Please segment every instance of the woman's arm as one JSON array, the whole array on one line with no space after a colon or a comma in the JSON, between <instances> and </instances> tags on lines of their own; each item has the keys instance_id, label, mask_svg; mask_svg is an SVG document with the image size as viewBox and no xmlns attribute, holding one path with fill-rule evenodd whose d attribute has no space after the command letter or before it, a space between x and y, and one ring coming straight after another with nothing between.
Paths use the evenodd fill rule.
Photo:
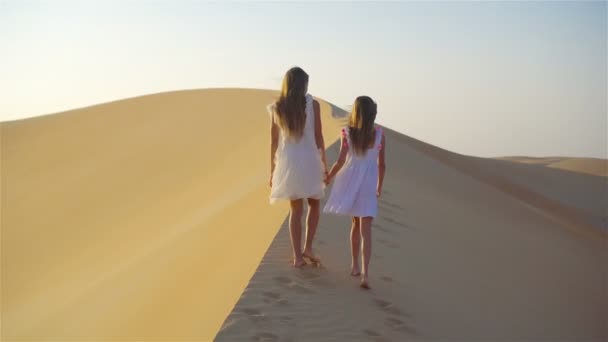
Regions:
<instances>
[{"instance_id":1,"label":"woman's arm","mask_svg":"<svg viewBox=\"0 0 608 342\"><path fill-rule=\"evenodd\" d=\"M320 152L324 170L327 172L327 168L326 155L323 135L322 132L322 124L320 114L320 106L319 101L313 100L313 104L315 119L315 139L316 145L319 151Z\"/></svg>"},{"instance_id":2,"label":"woman's arm","mask_svg":"<svg viewBox=\"0 0 608 342\"><path fill-rule=\"evenodd\" d=\"M378 158L378 175L377 194L378 198L381 195L382 191L383 182L384 178L386 165L385 164L385 152L386 146L385 137L386 136L382 135L381 142L380 150Z\"/></svg>"},{"instance_id":3,"label":"woman's arm","mask_svg":"<svg viewBox=\"0 0 608 342\"><path fill-rule=\"evenodd\" d=\"M269 183L272 188L272 177L275 167L275 156L278 146L279 133L279 129L277 125L274 120L274 116L275 115L271 114L271 133L270 156L271 167L270 172L270 179Z\"/></svg>"},{"instance_id":4,"label":"woman's arm","mask_svg":"<svg viewBox=\"0 0 608 342\"><path fill-rule=\"evenodd\" d=\"M342 136L341 139L341 145L338 160L336 161L327 175L326 184L329 184L334 176L338 173L344 164L345 162L348 149L348 145L347 142L346 137Z\"/></svg>"}]
</instances>

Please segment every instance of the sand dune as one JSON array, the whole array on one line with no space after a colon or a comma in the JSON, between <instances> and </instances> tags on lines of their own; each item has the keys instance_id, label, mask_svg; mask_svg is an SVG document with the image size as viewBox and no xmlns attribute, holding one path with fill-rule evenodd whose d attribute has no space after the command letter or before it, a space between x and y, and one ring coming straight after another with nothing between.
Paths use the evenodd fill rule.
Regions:
<instances>
[{"instance_id":1,"label":"sand dune","mask_svg":"<svg viewBox=\"0 0 608 342\"><path fill-rule=\"evenodd\" d=\"M264 108L277 94L271 91L218 89L175 92L145 96L27 120L2 123L2 340L151 340L156 339L211 340L249 280L286 214L286 205L268 206L268 116ZM337 126L331 118L332 108L322 101L326 138L330 142L337 137Z\"/></svg>"},{"instance_id":2,"label":"sand dune","mask_svg":"<svg viewBox=\"0 0 608 342\"><path fill-rule=\"evenodd\" d=\"M515 163L508 163L493 159L470 157L453 153L405 136L399 138L408 142L413 147L420 151L452 168L515 198L525 203L542 214L569 228L586 234L597 235L607 237L606 229L596 229L606 227L607 222L608 186L607 179L603 177L573 173L561 170L542 167L538 164L526 165L519 165Z\"/></svg>"},{"instance_id":3,"label":"sand dune","mask_svg":"<svg viewBox=\"0 0 608 342\"><path fill-rule=\"evenodd\" d=\"M575 226L587 226L589 232L608 232L608 178L587 173L577 172L535 164L506 162L500 160L477 158L468 158L479 169L490 173L496 178L500 179L501 183L519 187L526 190L527 196L519 196L524 201L541 209L554 216L566 218L569 214L569 221L573 222ZM603 228L602 230L594 229L598 227Z\"/></svg>"},{"instance_id":4,"label":"sand dune","mask_svg":"<svg viewBox=\"0 0 608 342\"><path fill-rule=\"evenodd\" d=\"M608 315L605 210L608 204L606 178L537 165L457 155L387 129L388 148L386 189L380 203L380 217L374 222L374 257L372 261L372 291L361 291L349 275L348 218L322 216L316 250L323 258L324 268L291 269L285 205L268 206L268 118L264 109L277 92L239 89L212 89L155 94L32 119L0 123L1 223L1 340L185 340L194 341L275 340L279 341L340 340L600 340L608 338L605 319ZM326 143L334 141L343 111L322 101ZM338 151L335 145L329 149L332 160Z\"/></svg>"},{"instance_id":5,"label":"sand dune","mask_svg":"<svg viewBox=\"0 0 608 342\"><path fill-rule=\"evenodd\" d=\"M576 158L554 157L539 158L531 157L504 157L499 159L507 160L516 162L529 164L542 165L547 167L560 169L587 174L608 177L608 160L604 159L590 158Z\"/></svg>"}]
</instances>

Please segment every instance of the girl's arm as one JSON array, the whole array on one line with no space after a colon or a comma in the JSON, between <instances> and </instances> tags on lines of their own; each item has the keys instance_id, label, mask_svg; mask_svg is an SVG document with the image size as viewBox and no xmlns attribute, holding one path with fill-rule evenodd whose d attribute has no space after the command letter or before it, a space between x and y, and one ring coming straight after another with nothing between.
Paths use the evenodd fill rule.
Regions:
<instances>
[{"instance_id":1,"label":"girl's arm","mask_svg":"<svg viewBox=\"0 0 608 342\"><path fill-rule=\"evenodd\" d=\"M270 179L269 183L271 187L272 185L272 177L275 167L275 156L278 146L279 132L279 128L275 122L274 119L274 115L271 115L271 134L270 157L271 166L270 173Z\"/></svg>"},{"instance_id":2,"label":"girl's arm","mask_svg":"<svg viewBox=\"0 0 608 342\"><path fill-rule=\"evenodd\" d=\"M381 195L382 191L383 182L384 178L386 165L385 164L385 152L386 146L385 137L386 136L382 135L381 142L380 150L378 158L378 175L377 194L378 198Z\"/></svg>"},{"instance_id":3,"label":"girl's arm","mask_svg":"<svg viewBox=\"0 0 608 342\"><path fill-rule=\"evenodd\" d=\"M338 160L336 161L327 175L326 184L329 184L334 176L339 172L345 162L348 149L348 146L347 141L345 136L341 136L341 145Z\"/></svg>"},{"instance_id":4,"label":"girl's arm","mask_svg":"<svg viewBox=\"0 0 608 342\"><path fill-rule=\"evenodd\" d=\"M324 169L326 173L327 171L326 152L325 151L324 139L322 133L322 126L320 114L320 106L319 101L313 100L313 104L315 119L315 137L316 145L320 153Z\"/></svg>"}]
</instances>

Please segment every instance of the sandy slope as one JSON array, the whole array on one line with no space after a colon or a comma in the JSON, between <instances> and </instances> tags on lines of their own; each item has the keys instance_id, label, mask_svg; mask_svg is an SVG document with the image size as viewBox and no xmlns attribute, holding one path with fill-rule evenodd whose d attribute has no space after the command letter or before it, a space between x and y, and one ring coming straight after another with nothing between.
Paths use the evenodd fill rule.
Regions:
<instances>
[{"instance_id":1,"label":"sandy slope","mask_svg":"<svg viewBox=\"0 0 608 342\"><path fill-rule=\"evenodd\" d=\"M499 159L507 160L522 163L529 164L542 165L547 167L560 169L580 173L608 177L608 160L604 159L590 158L574 158L552 157L543 158L525 157L504 157Z\"/></svg>"},{"instance_id":2,"label":"sandy slope","mask_svg":"<svg viewBox=\"0 0 608 342\"><path fill-rule=\"evenodd\" d=\"M564 175L550 175L543 186L561 186L556 193L537 187L532 190L521 180L529 170L519 170L523 175L508 176L512 170L502 171L494 162L456 155L388 130L387 173L386 190L380 204L380 216L374 223L374 256L372 262L372 291L361 290L349 275L348 219L331 216L322 216L316 252L324 259L324 267L295 270L288 266L289 238L285 221L244 293L217 336L217 341L334 341L397 341L420 340L469 341L552 341L605 340L608 336L608 309L606 260L608 256L605 234L600 233L601 227L556 211L570 207L578 197L580 208L594 207L588 199L606 191L605 179L593 176L584 182ZM588 181L603 190L586 194L584 187L573 200L564 194ZM537 171L532 177L543 178Z\"/></svg>"},{"instance_id":3,"label":"sandy slope","mask_svg":"<svg viewBox=\"0 0 608 342\"><path fill-rule=\"evenodd\" d=\"M264 108L277 94L271 91L215 89L155 94L27 120L1 123L2 219L2 306L2 341L22 339L43 340L211 340L249 280L286 214L286 205L268 206L268 116ZM322 109L328 142L337 137L331 106L323 102Z\"/></svg>"}]
</instances>

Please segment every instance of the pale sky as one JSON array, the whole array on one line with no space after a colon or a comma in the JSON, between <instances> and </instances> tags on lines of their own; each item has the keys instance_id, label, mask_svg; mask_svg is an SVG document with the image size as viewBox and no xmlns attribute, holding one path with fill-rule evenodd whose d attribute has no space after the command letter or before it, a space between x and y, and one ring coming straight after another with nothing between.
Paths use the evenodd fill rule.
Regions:
<instances>
[{"instance_id":1,"label":"pale sky","mask_svg":"<svg viewBox=\"0 0 608 342\"><path fill-rule=\"evenodd\" d=\"M0 0L0 120L4 121L61 111L124 98L164 91L198 88L231 87L278 89L283 73L294 64L303 67L310 75L310 92L339 106L349 106L357 95L370 95L378 104L378 122L423 141L460 153L481 156L527 155L532 156L581 156L607 158L607 2L585 2L376 2L252 3L157 0L42 1Z\"/></svg>"}]
</instances>

